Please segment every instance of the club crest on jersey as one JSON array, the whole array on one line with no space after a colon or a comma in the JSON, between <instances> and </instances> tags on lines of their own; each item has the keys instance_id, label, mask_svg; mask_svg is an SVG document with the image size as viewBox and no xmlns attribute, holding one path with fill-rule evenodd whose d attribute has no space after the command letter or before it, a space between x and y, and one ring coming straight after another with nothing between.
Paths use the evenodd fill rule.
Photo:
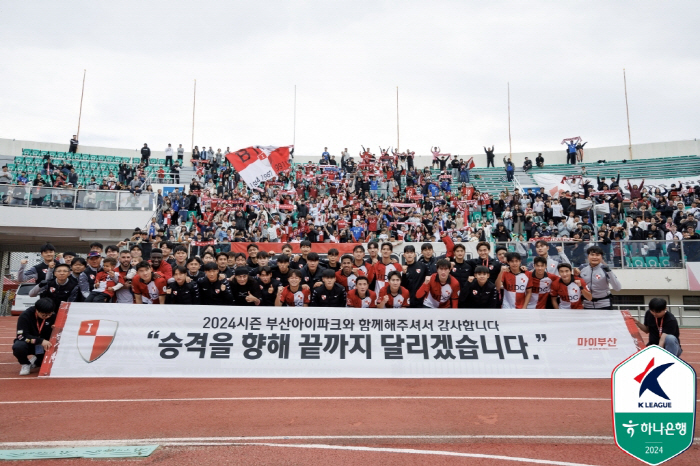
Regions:
<instances>
[{"instance_id":1,"label":"club crest on jersey","mask_svg":"<svg viewBox=\"0 0 700 466\"><path fill-rule=\"evenodd\" d=\"M172 293L173 295L177 295L178 292L177 291L173 291Z\"/></svg>"},{"instance_id":2,"label":"club crest on jersey","mask_svg":"<svg viewBox=\"0 0 700 466\"><path fill-rule=\"evenodd\" d=\"M416 269L416 273L420 273L421 271L421 269Z\"/></svg>"},{"instance_id":3,"label":"club crest on jersey","mask_svg":"<svg viewBox=\"0 0 700 466\"><path fill-rule=\"evenodd\" d=\"M50 290L51 293L54 293L56 289L53 287L51 287Z\"/></svg>"},{"instance_id":4,"label":"club crest on jersey","mask_svg":"<svg viewBox=\"0 0 700 466\"><path fill-rule=\"evenodd\" d=\"M322 295L321 298L322 300L326 300L326 295Z\"/></svg>"},{"instance_id":5,"label":"club crest on jersey","mask_svg":"<svg viewBox=\"0 0 700 466\"><path fill-rule=\"evenodd\" d=\"M599 280L601 279L601 275L597 274L596 273L595 277L598 281Z\"/></svg>"}]
</instances>

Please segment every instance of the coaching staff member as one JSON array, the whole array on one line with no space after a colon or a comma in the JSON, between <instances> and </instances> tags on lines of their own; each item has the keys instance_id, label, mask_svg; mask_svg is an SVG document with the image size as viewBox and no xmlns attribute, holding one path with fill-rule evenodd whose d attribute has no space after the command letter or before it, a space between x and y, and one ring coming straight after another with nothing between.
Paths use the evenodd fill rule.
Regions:
<instances>
[{"instance_id":1,"label":"coaching staff member","mask_svg":"<svg viewBox=\"0 0 700 466\"><path fill-rule=\"evenodd\" d=\"M40 366L42 362L45 351L51 348L50 338L55 321L54 304L52 298L41 298L35 304L24 311L19 317L17 323L17 335L12 347L14 355L21 365L20 375L29 375L32 368Z\"/></svg>"}]
</instances>

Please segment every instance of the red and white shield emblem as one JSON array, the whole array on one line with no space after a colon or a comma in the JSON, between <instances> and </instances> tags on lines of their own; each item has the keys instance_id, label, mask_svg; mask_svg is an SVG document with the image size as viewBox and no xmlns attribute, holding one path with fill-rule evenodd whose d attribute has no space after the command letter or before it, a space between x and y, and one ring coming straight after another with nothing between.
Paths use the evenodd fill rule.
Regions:
<instances>
[{"instance_id":1,"label":"red and white shield emblem","mask_svg":"<svg viewBox=\"0 0 700 466\"><path fill-rule=\"evenodd\" d=\"M118 322L110 320L90 320L81 322L78 335L77 347L81 356L87 363L91 363L99 358L108 350L114 339L118 328Z\"/></svg>"}]
</instances>

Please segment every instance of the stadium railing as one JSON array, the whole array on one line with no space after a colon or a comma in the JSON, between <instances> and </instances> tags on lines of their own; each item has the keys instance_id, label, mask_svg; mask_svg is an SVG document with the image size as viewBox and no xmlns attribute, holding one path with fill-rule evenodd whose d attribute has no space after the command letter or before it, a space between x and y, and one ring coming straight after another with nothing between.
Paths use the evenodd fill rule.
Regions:
<instances>
[{"instance_id":1,"label":"stadium railing","mask_svg":"<svg viewBox=\"0 0 700 466\"><path fill-rule=\"evenodd\" d=\"M126 191L57 188L47 187L35 187L24 185L0 185L0 206L47 208L57 208L73 210L92 210L115 211L144 210L156 210L156 200L155 193L147 192L136 194Z\"/></svg>"},{"instance_id":2,"label":"stadium railing","mask_svg":"<svg viewBox=\"0 0 700 466\"><path fill-rule=\"evenodd\" d=\"M700 306L684 305L674 305L668 304L667 308L677 319L680 327L700 327ZM644 316L648 308L647 304L634 305L622 304L613 305L613 308L617 310L624 310L629 311L632 316L643 321Z\"/></svg>"}]
</instances>

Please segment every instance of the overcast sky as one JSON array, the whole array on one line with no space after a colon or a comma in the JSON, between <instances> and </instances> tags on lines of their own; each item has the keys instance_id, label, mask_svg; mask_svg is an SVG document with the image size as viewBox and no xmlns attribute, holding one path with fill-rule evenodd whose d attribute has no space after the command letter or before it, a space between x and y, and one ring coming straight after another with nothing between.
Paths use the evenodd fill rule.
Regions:
<instances>
[{"instance_id":1,"label":"overcast sky","mask_svg":"<svg viewBox=\"0 0 700 466\"><path fill-rule=\"evenodd\" d=\"M66 143L77 127L83 68L87 71L80 140L85 145L136 148L146 142L159 151L168 143L191 146L193 79L197 80L195 144L235 149L253 145L288 145L294 141L294 89L297 85L296 136L297 154L320 154L326 145L336 155L346 146L355 154L362 144L376 148L397 145L395 87L399 86L400 146L425 155L435 143L445 152L474 154L487 144L508 151L507 85L510 81L513 151L558 150L563 137L581 136L593 147L627 144L627 132L622 69L626 68L633 143L691 139L700 135L700 8L697 1L653 2L599 2L347 1L282 1L242 2L202 1L67 2L6 0L0 6L0 137Z\"/></svg>"}]
</instances>

